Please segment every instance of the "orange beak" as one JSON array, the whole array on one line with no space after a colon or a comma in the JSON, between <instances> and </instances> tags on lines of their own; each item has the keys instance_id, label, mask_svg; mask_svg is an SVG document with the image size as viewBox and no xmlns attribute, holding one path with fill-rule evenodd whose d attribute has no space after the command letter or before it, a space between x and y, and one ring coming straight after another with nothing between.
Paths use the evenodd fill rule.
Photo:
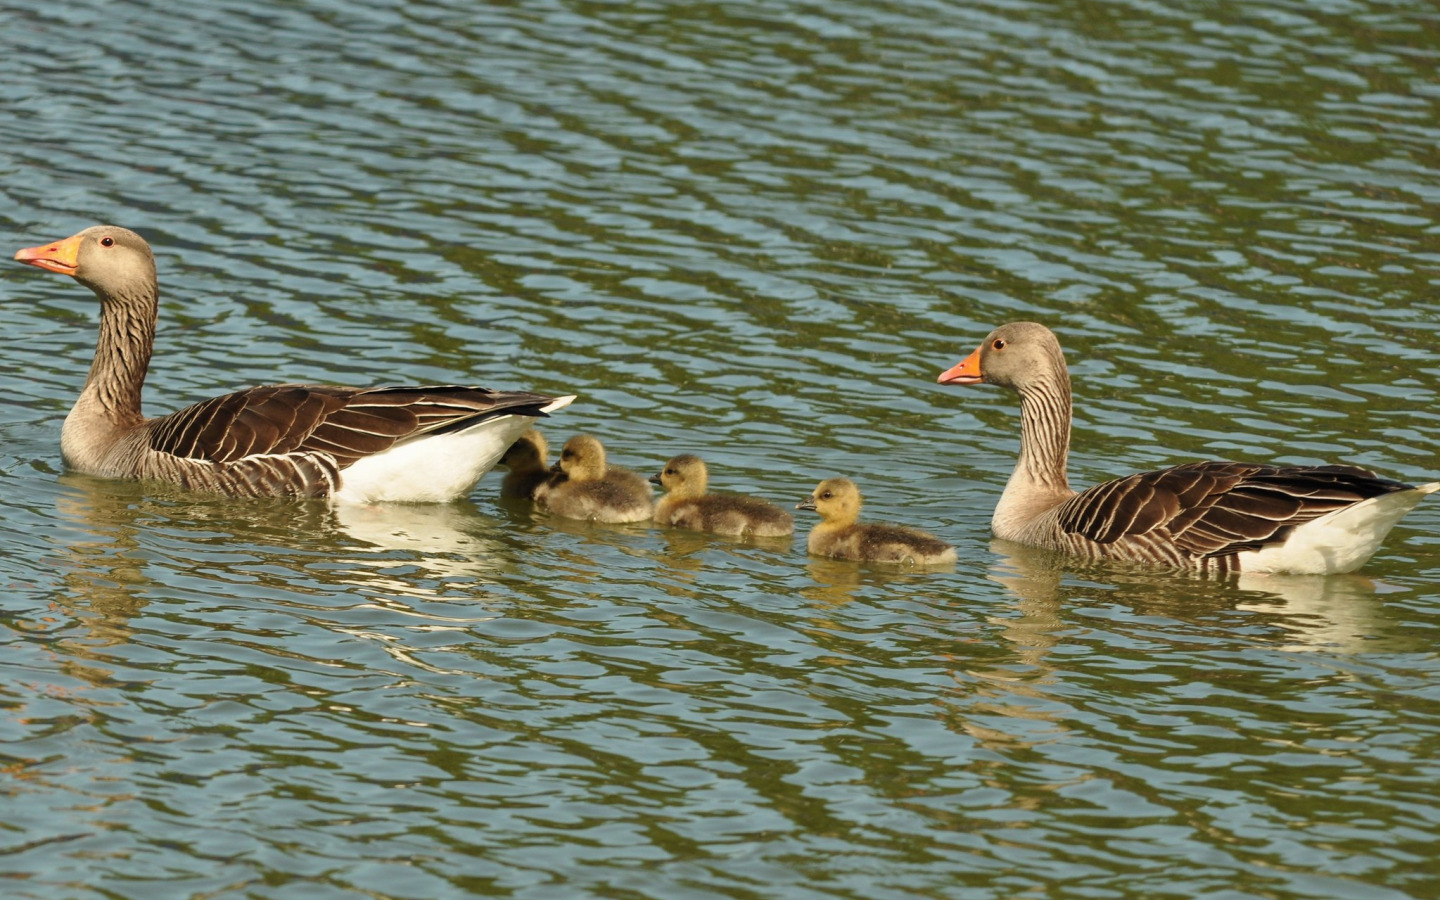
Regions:
<instances>
[{"instance_id":1,"label":"orange beak","mask_svg":"<svg viewBox=\"0 0 1440 900\"><path fill-rule=\"evenodd\" d=\"M24 249L17 251L13 259L53 272L70 275L74 274L78 266L78 255L81 242L77 235L72 237L46 245Z\"/></svg>"},{"instance_id":2,"label":"orange beak","mask_svg":"<svg viewBox=\"0 0 1440 900\"><path fill-rule=\"evenodd\" d=\"M981 348L978 348L962 361L940 375L937 380L939 384L948 384L971 385L981 383L983 379L980 364Z\"/></svg>"}]
</instances>

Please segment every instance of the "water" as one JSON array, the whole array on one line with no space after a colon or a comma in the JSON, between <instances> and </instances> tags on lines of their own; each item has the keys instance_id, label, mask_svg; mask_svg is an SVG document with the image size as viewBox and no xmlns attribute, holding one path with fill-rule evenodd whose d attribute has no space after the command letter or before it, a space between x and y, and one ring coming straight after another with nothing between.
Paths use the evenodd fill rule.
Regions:
<instances>
[{"instance_id":1,"label":"water","mask_svg":"<svg viewBox=\"0 0 1440 900\"><path fill-rule=\"evenodd\" d=\"M1019 422L1010 396L933 383L1000 321L1039 318L1059 331L1076 379L1075 483L1203 457L1362 464L1413 482L1440 476L1440 304L1436 303L1440 14L1416 2L687 4L211 3L189 8L84 1L5 16L0 168L6 253L107 221L140 229L156 247L163 285L160 341L146 396L151 413L255 382L455 382L581 394L549 433L595 432L617 461L648 473L679 451L706 455L716 485L796 503L823 477L847 473L863 486L869 517L928 527L961 547L954 570L922 575L809 559L795 546L552 521L495 501L496 480L448 508L357 510L197 498L61 473L57 433L94 348L94 302L73 282L10 263L0 271L5 337L1 420L0 895L17 898L858 897L1440 897L1433 854L1440 831L1440 503L1421 505L1359 576L1227 583L1075 566L989 540L988 515L1013 461Z\"/></svg>"}]
</instances>

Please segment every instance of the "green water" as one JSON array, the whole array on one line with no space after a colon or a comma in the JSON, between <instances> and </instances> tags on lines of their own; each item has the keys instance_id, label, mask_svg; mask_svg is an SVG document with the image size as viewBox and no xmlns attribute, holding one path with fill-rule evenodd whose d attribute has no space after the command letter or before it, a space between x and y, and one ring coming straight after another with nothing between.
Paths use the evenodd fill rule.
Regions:
<instances>
[{"instance_id":1,"label":"green water","mask_svg":"<svg viewBox=\"0 0 1440 900\"><path fill-rule=\"evenodd\" d=\"M806 558L801 545L560 522L497 502L498 478L446 508L347 509L213 500L62 473L58 427L84 379L95 337L95 304L81 286L13 263L0 269L5 366L0 367L0 896L19 898L764 898L1427 898L1440 896L1433 849L1440 840L1440 502L1421 505L1358 576L1221 582L1073 566L989 539L988 520L1018 447L1014 399L996 390L941 388L934 380L1001 321L1038 318L1061 334L1075 380L1074 483L1206 457L1360 464L1411 482L1440 478L1440 268L1433 211L1440 194L1440 19L1429 2L598 3L222 4L79 3L12 10L1 25L0 174L7 253L108 221L139 229L157 248L163 316L146 402L152 414L249 383L463 381L581 395L547 430L600 435L615 461L648 473L680 451L705 455L714 485L795 504L824 476L855 477L870 517L928 528L959 546L956 567L923 575Z\"/></svg>"}]
</instances>

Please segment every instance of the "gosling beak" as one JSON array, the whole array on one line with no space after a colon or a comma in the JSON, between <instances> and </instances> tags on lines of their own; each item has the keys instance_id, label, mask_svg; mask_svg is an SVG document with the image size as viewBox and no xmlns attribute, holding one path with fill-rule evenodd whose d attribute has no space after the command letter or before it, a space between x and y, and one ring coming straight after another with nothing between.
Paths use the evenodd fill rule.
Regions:
<instances>
[{"instance_id":1,"label":"gosling beak","mask_svg":"<svg viewBox=\"0 0 1440 900\"><path fill-rule=\"evenodd\" d=\"M817 508L813 494L799 503L794 507L798 510L814 510Z\"/></svg>"},{"instance_id":2,"label":"gosling beak","mask_svg":"<svg viewBox=\"0 0 1440 900\"><path fill-rule=\"evenodd\" d=\"M981 348L977 349L959 363L947 370L938 377L937 382L941 384L972 385L981 383L983 379L980 364Z\"/></svg>"},{"instance_id":3,"label":"gosling beak","mask_svg":"<svg viewBox=\"0 0 1440 900\"><path fill-rule=\"evenodd\" d=\"M20 250L14 254L14 259L45 270L62 274L73 275L78 267L78 257L81 241L79 235L45 245Z\"/></svg>"},{"instance_id":4,"label":"gosling beak","mask_svg":"<svg viewBox=\"0 0 1440 900\"><path fill-rule=\"evenodd\" d=\"M648 481L655 485L662 485L662 473L657 473L649 477Z\"/></svg>"}]
</instances>

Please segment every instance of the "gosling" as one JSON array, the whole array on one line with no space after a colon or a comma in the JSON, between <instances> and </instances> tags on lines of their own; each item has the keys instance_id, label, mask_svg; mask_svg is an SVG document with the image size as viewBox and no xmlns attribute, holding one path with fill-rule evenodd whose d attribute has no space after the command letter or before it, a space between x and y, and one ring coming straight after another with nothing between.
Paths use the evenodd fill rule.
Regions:
<instances>
[{"instance_id":1,"label":"gosling","mask_svg":"<svg viewBox=\"0 0 1440 900\"><path fill-rule=\"evenodd\" d=\"M599 440L589 435L577 435L566 442L549 480L540 485L535 494L536 502L557 516L607 523L625 523L649 520L653 514L652 488L644 478L628 470L607 465L605 451Z\"/></svg>"},{"instance_id":2,"label":"gosling","mask_svg":"<svg viewBox=\"0 0 1440 900\"><path fill-rule=\"evenodd\" d=\"M792 515L764 499L732 494L708 494L708 469L703 459L691 454L683 454L668 461L660 472L650 478L651 482L662 486L667 492L655 506L654 520L657 524L734 536L778 537L793 534L794 528Z\"/></svg>"},{"instance_id":3,"label":"gosling","mask_svg":"<svg viewBox=\"0 0 1440 900\"><path fill-rule=\"evenodd\" d=\"M502 481L500 495L502 499L514 499L533 500L537 488L551 477L547 460L549 447L542 434L536 429L530 429L512 444L501 457L499 464L507 467L509 471Z\"/></svg>"},{"instance_id":4,"label":"gosling","mask_svg":"<svg viewBox=\"0 0 1440 900\"><path fill-rule=\"evenodd\" d=\"M797 505L797 509L815 510L822 517L807 539L807 550L812 555L859 561L896 563L926 566L954 563L957 558L955 547L925 532L897 525L863 524L857 522L862 502L860 493L854 482L846 478L832 478L821 482L807 499Z\"/></svg>"}]
</instances>

